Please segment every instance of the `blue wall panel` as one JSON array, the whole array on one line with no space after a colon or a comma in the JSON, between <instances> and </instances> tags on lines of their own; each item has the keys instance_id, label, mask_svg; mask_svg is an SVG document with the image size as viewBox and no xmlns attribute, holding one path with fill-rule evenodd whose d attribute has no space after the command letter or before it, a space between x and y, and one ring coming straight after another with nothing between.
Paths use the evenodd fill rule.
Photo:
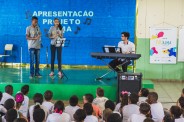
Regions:
<instances>
[{"instance_id":1,"label":"blue wall panel","mask_svg":"<svg viewBox=\"0 0 184 122\"><path fill-rule=\"evenodd\" d=\"M27 47L27 42L25 36L25 30L27 26L31 24L31 16L36 13L39 19L39 23L42 33L42 39L43 47L41 50L41 63L46 64L46 48L48 48L49 54L49 64L50 62L50 41L47 36L47 33L51 25L53 25L48 22L56 17L61 19L62 25L66 28L71 28L71 32L66 30L64 34L67 39L70 40L70 46L63 49L63 55L62 60L63 64L76 65L99 65L103 64L95 59L91 58L90 53L93 52L102 52L102 45L116 45L120 40L120 34L122 31L126 31L130 32L131 36L130 40L134 42L135 20L135 16L136 0L72 0L66 0L62 1L56 0L39 0L35 1L31 0L15 0L17 1L9 0L0 0L0 54L2 54L4 49L4 45L8 43L14 44L14 48L13 53L15 57L14 62L20 63L20 55L21 46L23 50L22 57L23 63L29 63L29 55ZM61 11L68 11L77 12L81 11L84 13L85 11L89 12L91 16L55 16L43 15L44 11L46 12L50 11L51 13ZM75 23L63 23L64 19L68 20L72 19L76 20L81 24ZM91 19L91 24L89 20L85 25L87 18ZM76 34L77 28L80 29ZM8 62L13 59L7 59ZM39 12L42 12L42 14L38 15Z\"/></svg>"}]
</instances>

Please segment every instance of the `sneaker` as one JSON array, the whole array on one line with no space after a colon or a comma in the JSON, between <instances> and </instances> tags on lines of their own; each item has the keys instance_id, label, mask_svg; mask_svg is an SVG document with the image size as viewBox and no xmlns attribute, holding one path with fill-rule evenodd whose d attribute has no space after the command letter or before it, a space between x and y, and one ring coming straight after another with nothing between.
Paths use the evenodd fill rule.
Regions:
<instances>
[{"instance_id":1,"label":"sneaker","mask_svg":"<svg viewBox=\"0 0 184 122\"><path fill-rule=\"evenodd\" d=\"M34 78L34 75L32 74L31 73L29 77L30 79Z\"/></svg>"},{"instance_id":2,"label":"sneaker","mask_svg":"<svg viewBox=\"0 0 184 122\"><path fill-rule=\"evenodd\" d=\"M34 75L39 78L43 76L39 73L38 73Z\"/></svg>"},{"instance_id":3,"label":"sneaker","mask_svg":"<svg viewBox=\"0 0 184 122\"><path fill-rule=\"evenodd\" d=\"M62 72L60 71L59 70L58 74L61 79L63 76L64 76Z\"/></svg>"},{"instance_id":4,"label":"sneaker","mask_svg":"<svg viewBox=\"0 0 184 122\"><path fill-rule=\"evenodd\" d=\"M54 72L52 72L48 75L50 76L54 76Z\"/></svg>"}]
</instances>

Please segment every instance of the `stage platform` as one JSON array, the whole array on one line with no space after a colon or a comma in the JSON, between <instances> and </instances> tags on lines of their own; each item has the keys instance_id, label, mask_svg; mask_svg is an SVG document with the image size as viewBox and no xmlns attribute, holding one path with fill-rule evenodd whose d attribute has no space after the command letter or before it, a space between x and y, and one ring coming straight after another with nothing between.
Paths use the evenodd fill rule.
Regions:
<instances>
[{"instance_id":1,"label":"stage platform","mask_svg":"<svg viewBox=\"0 0 184 122\"><path fill-rule=\"evenodd\" d=\"M54 95L54 99L57 100L61 99L62 100L68 100L71 95L77 95L81 100L83 95L87 93L92 93L95 97L96 88L101 87L105 90L105 96L106 96L110 99L115 101L116 99L117 79L115 78L116 74L112 73L106 77L107 78L100 81L97 81L94 79L103 74L108 70L106 69L64 69L64 73L67 75L68 79L64 78L65 79L61 79L56 76L52 78L47 74L51 73L49 68L42 68L40 71L41 75L42 73L42 78L37 78L29 79L29 68L10 68L0 67L0 91L4 91L4 86L8 85L9 84L13 85L14 89L14 94L21 90L20 89L23 85L28 84L30 87L30 91L29 96L31 99L36 92L43 93L47 90L49 90L53 91ZM154 85L152 81L148 80L143 80L142 85L142 87L152 89L154 88Z\"/></svg>"}]
</instances>

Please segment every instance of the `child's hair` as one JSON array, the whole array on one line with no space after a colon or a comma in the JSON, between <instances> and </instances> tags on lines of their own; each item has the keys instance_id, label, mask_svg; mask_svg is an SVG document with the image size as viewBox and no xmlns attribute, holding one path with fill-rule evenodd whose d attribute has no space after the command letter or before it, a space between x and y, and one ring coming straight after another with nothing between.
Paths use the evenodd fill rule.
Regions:
<instances>
[{"instance_id":1,"label":"child's hair","mask_svg":"<svg viewBox=\"0 0 184 122\"><path fill-rule=\"evenodd\" d=\"M182 94L184 94L184 87L182 90Z\"/></svg>"},{"instance_id":2,"label":"child's hair","mask_svg":"<svg viewBox=\"0 0 184 122\"><path fill-rule=\"evenodd\" d=\"M9 99L5 101L4 106L6 109L7 110L13 109L15 106L15 101L13 99Z\"/></svg>"},{"instance_id":3,"label":"child's hair","mask_svg":"<svg viewBox=\"0 0 184 122\"><path fill-rule=\"evenodd\" d=\"M103 89L99 87L98 89L97 87L97 92L96 92L99 97L103 97L104 95L104 90Z\"/></svg>"},{"instance_id":4,"label":"child's hair","mask_svg":"<svg viewBox=\"0 0 184 122\"><path fill-rule=\"evenodd\" d=\"M164 122L174 122L174 119L170 116L172 115L168 115L168 114L164 116L163 121Z\"/></svg>"},{"instance_id":5,"label":"child's hair","mask_svg":"<svg viewBox=\"0 0 184 122\"><path fill-rule=\"evenodd\" d=\"M22 118L18 118L13 121L14 122L27 122L26 119Z\"/></svg>"},{"instance_id":6,"label":"child's hair","mask_svg":"<svg viewBox=\"0 0 184 122\"><path fill-rule=\"evenodd\" d=\"M109 110L110 108L113 112L115 108L115 105L113 101L109 100L108 99L105 103L105 109L109 108Z\"/></svg>"},{"instance_id":7,"label":"child's hair","mask_svg":"<svg viewBox=\"0 0 184 122\"><path fill-rule=\"evenodd\" d=\"M139 98L138 94L134 93L131 93L129 97L129 99L132 105L133 104L137 104L137 103L139 99Z\"/></svg>"},{"instance_id":8,"label":"child's hair","mask_svg":"<svg viewBox=\"0 0 184 122\"><path fill-rule=\"evenodd\" d=\"M13 94L13 86L12 85L8 85L6 86L5 87L5 92L11 95Z\"/></svg>"},{"instance_id":9,"label":"child's hair","mask_svg":"<svg viewBox=\"0 0 184 122\"><path fill-rule=\"evenodd\" d=\"M158 94L155 92L150 92L148 96L148 100L151 100L148 102L152 103L157 102L158 98Z\"/></svg>"},{"instance_id":10,"label":"child's hair","mask_svg":"<svg viewBox=\"0 0 184 122\"><path fill-rule=\"evenodd\" d=\"M82 109L78 109L73 116L73 117L75 121L76 122L83 122L86 117L86 114L84 110Z\"/></svg>"},{"instance_id":11,"label":"child's hair","mask_svg":"<svg viewBox=\"0 0 184 122\"><path fill-rule=\"evenodd\" d=\"M149 113L151 108L149 104L147 103L141 103L140 106L140 110L139 108L140 112L141 113L145 115L147 116L145 117L150 117Z\"/></svg>"},{"instance_id":12,"label":"child's hair","mask_svg":"<svg viewBox=\"0 0 184 122\"><path fill-rule=\"evenodd\" d=\"M23 93L17 93L15 97L16 104L16 108L19 109L21 107L23 100L24 102L24 97Z\"/></svg>"},{"instance_id":13,"label":"child's hair","mask_svg":"<svg viewBox=\"0 0 184 122\"><path fill-rule=\"evenodd\" d=\"M6 122L12 122L17 118L18 114L16 110L15 109L11 109L9 110L8 110L5 116Z\"/></svg>"},{"instance_id":14,"label":"child's hair","mask_svg":"<svg viewBox=\"0 0 184 122\"><path fill-rule=\"evenodd\" d=\"M54 105L54 109L55 113L59 113L62 114L65 108L64 109L64 105L63 101L57 101Z\"/></svg>"},{"instance_id":15,"label":"child's hair","mask_svg":"<svg viewBox=\"0 0 184 122\"><path fill-rule=\"evenodd\" d=\"M38 20L38 17L34 16L32 16L32 20L35 20L33 19Z\"/></svg>"},{"instance_id":16,"label":"child's hair","mask_svg":"<svg viewBox=\"0 0 184 122\"><path fill-rule=\"evenodd\" d=\"M182 112L179 106L171 106L170 111L174 118L175 119L180 118L180 117L182 113Z\"/></svg>"},{"instance_id":17,"label":"child's hair","mask_svg":"<svg viewBox=\"0 0 184 122\"><path fill-rule=\"evenodd\" d=\"M107 119L107 122L122 122L122 120L121 116L117 113L113 113L109 115Z\"/></svg>"},{"instance_id":18,"label":"child's hair","mask_svg":"<svg viewBox=\"0 0 184 122\"><path fill-rule=\"evenodd\" d=\"M154 122L154 120L152 118L148 117L142 122Z\"/></svg>"},{"instance_id":19,"label":"child's hair","mask_svg":"<svg viewBox=\"0 0 184 122\"><path fill-rule=\"evenodd\" d=\"M62 26L58 18L55 18L54 21L57 20L59 21L59 25L58 26L61 31L63 27Z\"/></svg>"},{"instance_id":20,"label":"child's hair","mask_svg":"<svg viewBox=\"0 0 184 122\"><path fill-rule=\"evenodd\" d=\"M85 94L84 96L86 100L90 103L92 103L94 99L94 96L91 94Z\"/></svg>"},{"instance_id":21,"label":"child's hair","mask_svg":"<svg viewBox=\"0 0 184 122\"><path fill-rule=\"evenodd\" d=\"M0 102L3 96L2 92L0 90Z\"/></svg>"},{"instance_id":22,"label":"child's hair","mask_svg":"<svg viewBox=\"0 0 184 122\"><path fill-rule=\"evenodd\" d=\"M85 103L83 107L84 112L85 110L86 115L92 115L93 111L93 108L91 103Z\"/></svg>"},{"instance_id":23,"label":"child's hair","mask_svg":"<svg viewBox=\"0 0 184 122\"><path fill-rule=\"evenodd\" d=\"M21 92L22 93L25 95L27 95L29 91L29 85L24 85L23 87L22 85Z\"/></svg>"},{"instance_id":24,"label":"child's hair","mask_svg":"<svg viewBox=\"0 0 184 122\"><path fill-rule=\"evenodd\" d=\"M36 104L37 103L42 104L43 102L43 95L39 93L36 93L33 98L34 103Z\"/></svg>"},{"instance_id":25,"label":"child's hair","mask_svg":"<svg viewBox=\"0 0 184 122\"><path fill-rule=\"evenodd\" d=\"M53 96L53 92L49 90L48 90L44 93L44 97L46 101L48 101L52 100Z\"/></svg>"},{"instance_id":26,"label":"child's hair","mask_svg":"<svg viewBox=\"0 0 184 122\"><path fill-rule=\"evenodd\" d=\"M74 95L70 97L69 102L71 106L75 106L78 105L78 97L75 95Z\"/></svg>"},{"instance_id":27,"label":"child's hair","mask_svg":"<svg viewBox=\"0 0 184 122\"><path fill-rule=\"evenodd\" d=\"M104 110L103 113L103 120L106 122L108 117L110 117L108 116L114 112L110 109L108 108Z\"/></svg>"},{"instance_id":28,"label":"child's hair","mask_svg":"<svg viewBox=\"0 0 184 122\"><path fill-rule=\"evenodd\" d=\"M43 121L45 118L45 113L43 109L41 109L40 105L36 105L34 108L33 115L33 120L36 122L43 122Z\"/></svg>"},{"instance_id":29,"label":"child's hair","mask_svg":"<svg viewBox=\"0 0 184 122\"><path fill-rule=\"evenodd\" d=\"M179 99L179 103L182 109L183 108L184 110L184 97L180 97Z\"/></svg>"},{"instance_id":30,"label":"child's hair","mask_svg":"<svg viewBox=\"0 0 184 122\"><path fill-rule=\"evenodd\" d=\"M146 97L148 97L149 93L149 90L145 88L142 88L141 91L141 96Z\"/></svg>"},{"instance_id":31,"label":"child's hair","mask_svg":"<svg viewBox=\"0 0 184 122\"><path fill-rule=\"evenodd\" d=\"M121 100L120 112L122 115L122 108L126 105L128 105L128 93L122 94L121 92L120 96Z\"/></svg>"}]
</instances>

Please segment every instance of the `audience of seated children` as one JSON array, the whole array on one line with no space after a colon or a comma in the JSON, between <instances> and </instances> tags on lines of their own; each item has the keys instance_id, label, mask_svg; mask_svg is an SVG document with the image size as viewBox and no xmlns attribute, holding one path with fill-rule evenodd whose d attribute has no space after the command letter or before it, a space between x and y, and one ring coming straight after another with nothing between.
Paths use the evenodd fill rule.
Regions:
<instances>
[{"instance_id":1,"label":"audience of seated children","mask_svg":"<svg viewBox=\"0 0 184 122\"><path fill-rule=\"evenodd\" d=\"M145 88L143 88L139 91L138 96L139 94L139 100L138 105L139 105L144 102L146 102L147 98L148 100L149 90Z\"/></svg>"},{"instance_id":2,"label":"audience of seated children","mask_svg":"<svg viewBox=\"0 0 184 122\"><path fill-rule=\"evenodd\" d=\"M74 95L70 97L69 101L69 105L65 107L65 112L69 114L71 118L71 121L75 121L74 120L73 116L75 112L79 109L80 109L79 105L78 104L78 97L75 95Z\"/></svg>"},{"instance_id":3,"label":"audience of seated children","mask_svg":"<svg viewBox=\"0 0 184 122\"><path fill-rule=\"evenodd\" d=\"M64 112L65 106L64 108L64 103L61 101L57 101L54 105L54 112L48 116L47 121L45 122L71 122L71 118L70 115Z\"/></svg>"},{"instance_id":4,"label":"audience of seated children","mask_svg":"<svg viewBox=\"0 0 184 122\"><path fill-rule=\"evenodd\" d=\"M45 101L41 104L44 106L48 109L50 115L53 111L54 104L52 103L53 93L52 91L48 90L44 93L44 97Z\"/></svg>"},{"instance_id":5,"label":"audience of seated children","mask_svg":"<svg viewBox=\"0 0 184 122\"><path fill-rule=\"evenodd\" d=\"M98 118L97 117L93 115L93 108L91 103L85 103L83 107L83 111L84 110L86 114L86 119L85 117L84 122L98 122Z\"/></svg>"},{"instance_id":6,"label":"audience of seated children","mask_svg":"<svg viewBox=\"0 0 184 122\"><path fill-rule=\"evenodd\" d=\"M33 121L36 122L45 122L45 118L46 118L45 112L41 107L40 105L36 105L33 110Z\"/></svg>"},{"instance_id":7,"label":"audience of seated children","mask_svg":"<svg viewBox=\"0 0 184 122\"><path fill-rule=\"evenodd\" d=\"M35 104L30 106L29 111L30 122L34 122L33 117L33 113L35 106L39 106L40 108L44 110L45 114L45 118L44 121L46 121L46 119L49 113L48 114L48 109L44 106L42 105L43 101L43 95L39 93L36 93L33 98L34 103Z\"/></svg>"},{"instance_id":8,"label":"audience of seated children","mask_svg":"<svg viewBox=\"0 0 184 122\"><path fill-rule=\"evenodd\" d=\"M155 92L150 92L148 96L148 100L146 101L150 104L151 108L151 112L152 118L155 122L162 122L164 115L164 110L162 105L159 101L158 103L158 94Z\"/></svg>"},{"instance_id":9,"label":"audience of seated children","mask_svg":"<svg viewBox=\"0 0 184 122\"><path fill-rule=\"evenodd\" d=\"M102 111L105 109L104 104L105 106L105 102L109 99L105 97L104 96L104 90L103 89L99 87L98 89L97 87L96 93L96 97L93 101L93 104L97 105L100 109Z\"/></svg>"},{"instance_id":10,"label":"audience of seated children","mask_svg":"<svg viewBox=\"0 0 184 122\"><path fill-rule=\"evenodd\" d=\"M78 109L73 116L74 120L73 122L84 122L85 117L86 119L86 114L84 110L82 109Z\"/></svg>"},{"instance_id":11,"label":"audience of seated children","mask_svg":"<svg viewBox=\"0 0 184 122\"><path fill-rule=\"evenodd\" d=\"M151 109L149 104L147 103L141 103L140 105L139 112L140 110L140 114L134 114L130 117L128 121L131 122L143 122L147 117L151 117L150 114L150 109Z\"/></svg>"},{"instance_id":12,"label":"audience of seated children","mask_svg":"<svg viewBox=\"0 0 184 122\"><path fill-rule=\"evenodd\" d=\"M128 96L130 93L131 92L123 91L120 93L120 103L117 104L115 108L115 111L119 112L122 116L123 108L126 104L127 106L128 104Z\"/></svg>"},{"instance_id":13,"label":"audience of seated children","mask_svg":"<svg viewBox=\"0 0 184 122\"><path fill-rule=\"evenodd\" d=\"M96 105L92 103L94 99L93 95L91 94L85 94L83 97L83 101L84 105L86 103L91 103L95 114L97 118L101 118L102 114L102 113L99 107Z\"/></svg>"},{"instance_id":14,"label":"audience of seated children","mask_svg":"<svg viewBox=\"0 0 184 122\"><path fill-rule=\"evenodd\" d=\"M5 93L4 91L3 96L0 102L1 105L4 105L4 102L8 99L14 99L13 95L12 97L13 91L13 86L12 85L9 85L5 86Z\"/></svg>"},{"instance_id":15,"label":"audience of seated children","mask_svg":"<svg viewBox=\"0 0 184 122\"><path fill-rule=\"evenodd\" d=\"M170 109L171 116L173 117L174 122L184 122L184 118L182 116L181 118L182 112L182 111L179 106L172 106Z\"/></svg>"},{"instance_id":16,"label":"audience of seated children","mask_svg":"<svg viewBox=\"0 0 184 122\"><path fill-rule=\"evenodd\" d=\"M140 113L139 110L139 106L137 104L139 98L138 94L134 93L131 93L129 97L128 102L129 104L123 107L123 114L122 112L123 116L123 122L128 122L128 119L134 114L139 114Z\"/></svg>"},{"instance_id":17,"label":"audience of seated children","mask_svg":"<svg viewBox=\"0 0 184 122\"><path fill-rule=\"evenodd\" d=\"M21 92L24 96L24 101L22 103L21 108L20 106L19 111L24 115L22 116L27 117L29 106L29 97L27 96L29 92L29 85L24 85L23 87L22 85Z\"/></svg>"}]
</instances>

